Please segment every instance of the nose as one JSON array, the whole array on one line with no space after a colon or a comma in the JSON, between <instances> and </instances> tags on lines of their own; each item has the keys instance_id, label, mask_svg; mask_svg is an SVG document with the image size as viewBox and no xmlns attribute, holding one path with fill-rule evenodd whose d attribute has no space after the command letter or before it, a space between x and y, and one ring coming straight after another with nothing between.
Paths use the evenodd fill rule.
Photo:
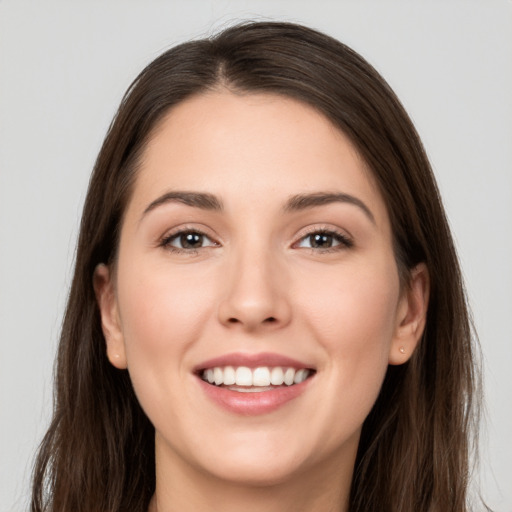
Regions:
<instances>
[{"instance_id":1,"label":"nose","mask_svg":"<svg viewBox=\"0 0 512 512\"><path fill-rule=\"evenodd\" d=\"M253 252L240 255L229 262L229 268L224 278L224 293L219 305L218 312L219 321L224 325L231 328L236 327L246 331L269 330L281 328L288 324L291 318L291 308L287 291L285 273L276 260L269 252L262 251L258 254Z\"/></svg>"}]
</instances>

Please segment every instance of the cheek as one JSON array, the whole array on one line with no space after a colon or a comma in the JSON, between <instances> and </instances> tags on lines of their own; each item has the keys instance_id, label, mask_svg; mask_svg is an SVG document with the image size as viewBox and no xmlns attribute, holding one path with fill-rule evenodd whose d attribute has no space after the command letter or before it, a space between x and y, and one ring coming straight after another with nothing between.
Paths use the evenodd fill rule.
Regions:
<instances>
[{"instance_id":1,"label":"cheek","mask_svg":"<svg viewBox=\"0 0 512 512\"><path fill-rule=\"evenodd\" d=\"M339 274L339 278L331 276L329 280L316 275L315 286L309 286L310 290L316 290L315 294L309 293L309 300L302 303L303 316L308 323L307 328L314 333L325 354L325 364L326 374L331 376L329 385L336 402L343 405L333 414L344 414L348 410L353 412L353 418L362 423L372 406L378 394L387 369L390 348L396 326L396 311L399 295L399 283L394 263L384 266L378 263L361 269ZM303 294L296 292L297 297Z\"/></svg>"},{"instance_id":2,"label":"cheek","mask_svg":"<svg viewBox=\"0 0 512 512\"><path fill-rule=\"evenodd\" d=\"M399 294L399 286L396 268L393 264L385 265L376 263L367 265L363 269L335 272L324 275L317 274L311 276L311 281L307 283L304 290L296 292L296 296L304 298L301 305L305 315L319 332L321 338L329 350L357 352L383 345L387 348L392 337L396 320L396 311Z\"/></svg>"},{"instance_id":3,"label":"cheek","mask_svg":"<svg viewBox=\"0 0 512 512\"><path fill-rule=\"evenodd\" d=\"M200 272L193 276L179 267L175 268L163 262L144 261L139 265L135 260L124 266L119 265L120 277L118 281L121 285L118 291L122 327L129 369L132 375L137 369L151 365L152 369L162 368L167 373L169 365L174 366L173 371L181 374L182 369L179 365L183 360L182 355L187 353L187 348L199 337L206 315L210 315L213 302L209 288L201 277Z\"/></svg>"},{"instance_id":4,"label":"cheek","mask_svg":"<svg viewBox=\"0 0 512 512\"><path fill-rule=\"evenodd\" d=\"M213 300L211 292L212 287L205 283L200 271L194 275L181 268L177 268L160 261L153 263L148 259L138 262L135 257L123 264L120 260L118 271L118 296L124 342L129 374L139 402L156 429L168 430L172 424L176 430L181 424L180 417L193 399L188 395L190 389L184 384L190 380L190 348L200 337L208 316L212 314Z\"/></svg>"}]
</instances>

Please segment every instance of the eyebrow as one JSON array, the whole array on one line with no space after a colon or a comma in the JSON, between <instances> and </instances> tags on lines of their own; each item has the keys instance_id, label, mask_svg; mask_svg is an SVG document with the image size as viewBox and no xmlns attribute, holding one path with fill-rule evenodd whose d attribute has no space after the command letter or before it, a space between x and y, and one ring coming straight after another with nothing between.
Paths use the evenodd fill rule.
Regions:
<instances>
[{"instance_id":1,"label":"eyebrow","mask_svg":"<svg viewBox=\"0 0 512 512\"><path fill-rule=\"evenodd\" d=\"M164 204L174 202L178 202L189 206L206 210L217 211L221 211L223 208L222 202L213 194L196 192L176 191L172 191L162 195L150 203L144 211L141 217L144 217L147 213Z\"/></svg>"},{"instance_id":2,"label":"eyebrow","mask_svg":"<svg viewBox=\"0 0 512 512\"><path fill-rule=\"evenodd\" d=\"M365 203L356 197L345 193L316 192L308 194L297 194L288 199L284 207L284 212L289 212L300 211L320 206L336 203L346 203L356 206L361 209L371 222L375 224L375 218L371 211ZM150 203L144 211L141 218L154 209L164 204L175 202L181 203L193 207L213 211L223 211L223 206L222 201L216 196L210 193L179 191L172 191L162 195Z\"/></svg>"},{"instance_id":3,"label":"eyebrow","mask_svg":"<svg viewBox=\"0 0 512 512\"><path fill-rule=\"evenodd\" d=\"M288 212L295 211L299 211L329 204L341 202L350 204L360 208L372 223L375 224L375 218L368 206L362 201L356 197L345 193L340 193L318 192L319 193L305 194L300 194L292 196L287 202L284 209Z\"/></svg>"}]
</instances>

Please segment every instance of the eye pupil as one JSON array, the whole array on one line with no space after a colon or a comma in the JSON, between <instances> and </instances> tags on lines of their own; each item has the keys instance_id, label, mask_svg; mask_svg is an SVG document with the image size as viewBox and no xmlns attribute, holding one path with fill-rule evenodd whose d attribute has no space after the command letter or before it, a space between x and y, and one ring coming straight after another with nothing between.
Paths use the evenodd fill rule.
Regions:
<instances>
[{"instance_id":1,"label":"eye pupil","mask_svg":"<svg viewBox=\"0 0 512 512\"><path fill-rule=\"evenodd\" d=\"M332 247L333 241L333 236L329 234L323 233L315 233L317 234L311 235L310 239L311 247L318 248L325 248Z\"/></svg>"},{"instance_id":2,"label":"eye pupil","mask_svg":"<svg viewBox=\"0 0 512 512\"><path fill-rule=\"evenodd\" d=\"M180 243L182 248L198 248L202 247L203 243L203 235L198 233L185 233L180 236Z\"/></svg>"}]
</instances>

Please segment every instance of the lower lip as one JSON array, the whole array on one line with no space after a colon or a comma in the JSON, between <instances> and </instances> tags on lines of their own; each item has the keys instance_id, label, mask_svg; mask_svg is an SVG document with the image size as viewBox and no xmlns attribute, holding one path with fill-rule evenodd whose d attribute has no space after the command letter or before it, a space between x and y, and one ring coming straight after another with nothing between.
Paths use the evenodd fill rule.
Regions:
<instances>
[{"instance_id":1,"label":"lower lip","mask_svg":"<svg viewBox=\"0 0 512 512\"><path fill-rule=\"evenodd\" d=\"M206 395L214 402L230 412L243 415L257 415L266 414L275 411L285 404L301 395L306 389L312 378L311 376L301 383L290 386L283 386L271 390L259 392L237 392L224 387L215 386L208 383L198 377L199 382Z\"/></svg>"}]
</instances>

